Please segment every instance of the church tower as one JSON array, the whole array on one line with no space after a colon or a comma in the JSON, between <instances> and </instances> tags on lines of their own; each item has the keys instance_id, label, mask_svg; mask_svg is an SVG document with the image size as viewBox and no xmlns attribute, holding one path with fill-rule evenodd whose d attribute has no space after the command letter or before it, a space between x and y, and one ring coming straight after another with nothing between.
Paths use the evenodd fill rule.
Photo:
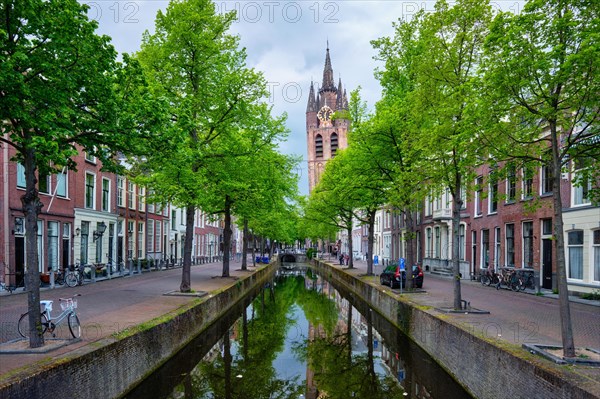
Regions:
<instances>
[{"instance_id":1,"label":"church tower","mask_svg":"<svg viewBox=\"0 0 600 399\"><path fill-rule=\"evenodd\" d=\"M327 45L322 84L315 94L314 82L311 83L306 113L307 143L308 153L308 169L309 191L310 193L318 183L323 172L327 161L335 156L336 150L347 148L347 134L349 126L349 120L342 118L338 119L341 113L337 113L335 121L331 117L335 112L348 110L348 104L346 92L343 88L341 78L336 88L334 80L329 50Z\"/></svg>"}]
</instances>

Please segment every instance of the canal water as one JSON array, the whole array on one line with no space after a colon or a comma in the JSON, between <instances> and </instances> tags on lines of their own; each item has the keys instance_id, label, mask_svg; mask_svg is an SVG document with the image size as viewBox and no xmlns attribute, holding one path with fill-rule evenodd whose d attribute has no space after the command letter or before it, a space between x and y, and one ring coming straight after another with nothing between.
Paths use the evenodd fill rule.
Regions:
<instances>
[{"instance_id":1,"label":"canal water","mask_svg":"<svg viewBox=\"0 0 600 399\"><path fill-rule=\"evenodd\" d=\"M128 394L125 398L209 398L240 399L285 398L293 399L340 398L388 399L393 398L471 398L468 394L431 358L401 332L370 308L365 302L334 286L304 264L287 264L280 268L273 279L257 294L246 298Z\"/></svg>"}]
</instances>

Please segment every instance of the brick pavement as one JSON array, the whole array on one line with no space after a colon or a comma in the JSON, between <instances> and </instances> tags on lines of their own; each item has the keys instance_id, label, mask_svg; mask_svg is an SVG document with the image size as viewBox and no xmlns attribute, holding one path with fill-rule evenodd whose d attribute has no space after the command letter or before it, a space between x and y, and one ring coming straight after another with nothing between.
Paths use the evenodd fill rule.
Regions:
<instances>
[{"instance_id":1,"label":"brick pavement","mask_svg":"<svg viewBox=\"0 0 600 399\"><path fill-rule=\"evenodd\" d=\"M162 295L166 292L178 289L181 276L181 268L160 271L103 281L74 288L60 288L53 290L42 290L41 299L55 299L80 293L78 311L83 329L82 340L49 352L17 355L3 353L0 344L0 375L20 367L35 363L50 356L69 352L131 326L153 319L188 303L198 297ZM516 343L560 344L560 327L557 302L555 298L538 296L481 286L478 282L462 280L462 298L470 301L473 307L489 311L491 314L450 314L446 316L464 324L475 333ZM590 304L571 302L571 312L576 346L586 346L600 349L600 302L586 301ZM192 266L192 286L194 290L208 292L228 287L235 284L236 279L247 275L256 269L249 267L250 271L239 271L240 263L232 262L230 266L230 278L221 279L222 263L214 263ZM425 274L424 293L404 295L417 305L440 307L450 307L453 301L452 280ZM27 298L24 294L0 295L0 343L16 338L16 323L20 314L25 311ZM346 271L358 277L366 273L366 261L356 261L354 270ZM373 285L384 289L376 277L369 277ZM395 288L394 293L399 294L400 290ZM382 270L379 265L374 272ZM333 259L332 264L340 268Z\"/></svg>"}]
</instances>

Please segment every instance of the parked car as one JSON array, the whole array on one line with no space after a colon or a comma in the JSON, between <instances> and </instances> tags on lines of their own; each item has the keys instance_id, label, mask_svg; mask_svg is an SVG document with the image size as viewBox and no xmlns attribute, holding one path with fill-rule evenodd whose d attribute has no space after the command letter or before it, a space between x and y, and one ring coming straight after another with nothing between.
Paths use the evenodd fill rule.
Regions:
<instances>
[{"instance_id":1,"label":"parked car","mask_svg":"<svg viewBox=\"0 0 600 399\"><path fill-rule=\"evenodd\" d=\"M405 288L406 286L406 273L404 272L400 273L400 267L397 265L391 265L386 267L380 275L380 283L383 285L389 285L391 288L400 287L400 282L402 282L402 287ZM423 271L420 266L414 265L413 264L412 269L413 284L415 288L422 288L423 286L424 275Z\"/></svg>"}]
</instances>

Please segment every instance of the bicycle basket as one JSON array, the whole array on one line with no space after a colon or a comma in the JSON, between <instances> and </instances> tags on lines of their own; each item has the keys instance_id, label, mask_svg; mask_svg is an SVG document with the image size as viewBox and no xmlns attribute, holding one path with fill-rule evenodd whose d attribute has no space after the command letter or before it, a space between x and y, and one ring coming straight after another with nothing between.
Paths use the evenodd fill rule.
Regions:
<instances>
[{"instance_id":1,"label":"bicycle basket","mask_svg":"<svg viewBox=\"0 0 600 399\"><path fill-rule=\"evenodd\" d=\"M68 300L62 301L60 304L61 308L63 311L67 309L72 306L72 308L77 308L77 300L69 299Z\"/></svg>"}]
</instances>

